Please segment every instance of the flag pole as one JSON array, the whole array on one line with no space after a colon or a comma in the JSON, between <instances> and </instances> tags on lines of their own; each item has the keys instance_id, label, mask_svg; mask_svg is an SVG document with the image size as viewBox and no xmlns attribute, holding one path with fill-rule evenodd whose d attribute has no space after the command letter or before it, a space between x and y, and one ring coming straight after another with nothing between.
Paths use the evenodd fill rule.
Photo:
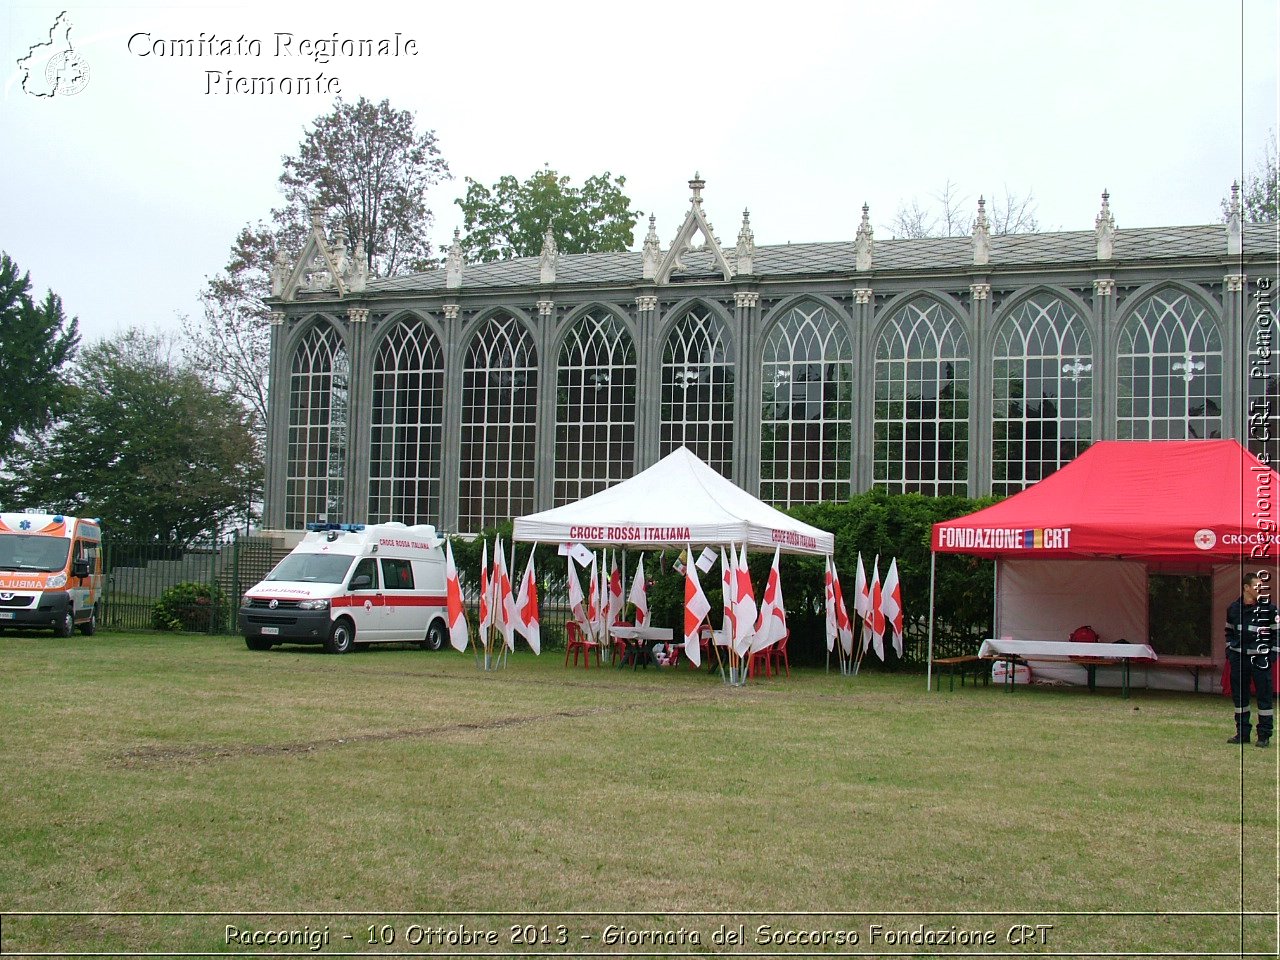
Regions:
<instances>
[{"instance_id":1,"label":"flag pole","mask_svg":"<svg viewBox=\"0 0 1280 960\"><path fill-rule=\"evenodd\" d=\"M930 580L929 619L927 659L927 682L926 691L930 692L932 688L932 659L934 635L935 576L936 570L936 555L931 549Z\"/></svg>"}]
</instances>

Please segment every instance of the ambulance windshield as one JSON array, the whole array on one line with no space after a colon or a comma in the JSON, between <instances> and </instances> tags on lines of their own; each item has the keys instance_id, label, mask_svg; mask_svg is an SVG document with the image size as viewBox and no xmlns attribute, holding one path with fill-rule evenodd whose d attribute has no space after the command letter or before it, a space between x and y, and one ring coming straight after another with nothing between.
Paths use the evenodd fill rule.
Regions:
<instances>
[{"instance_id":1,"label":"ambulance windshield","mask_svg":"<svg viewBox=\"0 0 1280 960\"><path fill-rule=\"evenodd\" d=\"M293 553L283 559L265 579L269 581L312 582L341 584L354 558L349 555L333 554Z\"/></svg>"},{"instance_id":2,"label":"ambulance windshield","mask_svg":"<svg viewBox=\"0 0 1280 960\"><path fill-rule=\"evenodd\" d=\"M71 540L61 537L15 534L0 535L0 570L53 572L64 569L68 555Z\"/></svg>"}]
</instances>

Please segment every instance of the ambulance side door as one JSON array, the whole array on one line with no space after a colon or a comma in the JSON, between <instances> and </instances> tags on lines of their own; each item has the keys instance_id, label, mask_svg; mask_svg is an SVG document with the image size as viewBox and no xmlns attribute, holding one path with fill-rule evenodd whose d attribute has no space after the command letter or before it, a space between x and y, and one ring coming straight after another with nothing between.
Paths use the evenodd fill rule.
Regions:
<instances>
[{"instance_id":1,"label":"ambulance side door","mask_svg":"<svg viewBox=\"0 0 1280 960\"><path fill-rule=\"evenodd\" d=\"M425 623L418 627L423 608L416 603L415 582L411 561L407 559L382 557L380 561L384 587L384 596L387 607L389 628L395 639L407 641L420 641L425 637L426 629Z\"/></svg>"},{"instance_id":2,"label":"ambulance side door","mask_svg":"<svg viewBox=\"0 0 1280 960\"><path fill-rule=\"evenodd\" d=\"M380 584L377 562L373 557L364 557L355 565L348 582L348 593L351 603L348 608L356 629L355 638L357 642L382 640L387 636L387 615L384 597Z\"/></svg>"}]
</instances>

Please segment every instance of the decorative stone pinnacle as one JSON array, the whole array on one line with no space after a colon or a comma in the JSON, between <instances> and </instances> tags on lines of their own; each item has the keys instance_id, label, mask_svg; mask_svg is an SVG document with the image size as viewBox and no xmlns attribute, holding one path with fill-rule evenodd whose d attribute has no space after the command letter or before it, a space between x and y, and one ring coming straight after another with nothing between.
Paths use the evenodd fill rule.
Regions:
<instances>
[{"instance_id":1,"label":"decorative stone pinnacle","mask_svg":"<svg viewBox=\"0 0 1280 960\"><path fill-rule=\"evenodd\" d=\"M701 178L699 173L695 171L694 178L689 181L689 186L692 192L691 202L696 205L702 205L701 191L705 186L705 181Z\"/></svg>"},{"instance_id":2,"label":"decorative stone pinnacle","mask_svg":"<svg viewBox=\"0 0 1280 960\"><path fill-rule=\"evenodd\" d=\"M862 209L862 215L855 239L855 249L856 269L860 272L871 270L873 257L873 230L869 217L869 206L864 202Z\"/></svg>"},{"instance_id":3,"label":"decorative stone pinnacle","mask_svg":"<svg viewBox=\"0 0 1280 960\"><path fill-rule=\"evenodd\" d=\"M738 237L736 251L736 274L750 275L754 273L754 239L749 220L749 210L744 209L742 225Z\"/></svg>"},{"instance_id":4,"label":"decorative stone pinnacle","mask_svg":"<svg viewBox=\"0 0 1280 960\"><path fill-rule=\"evenodd\" d=\"M644 279L654 279L661 259L659 240L656 230L656 216L651 214L649 218L649 227L642 247L642 275Z\"/></svg>"},{"instance_id":5,"label":"decorative stone pinnacle","mask_svg":"<svg viewBox=\"0 0 1280 960\"><path fill-rule=\"evenodd\" d=\"M1227 251L1229 256L1240 256L1243 252L1243 231L1242 214L1239 196L1240 190L1238 181L1233 183L1231 193L1231 199L1226 220L1227 244Z\"/></svg>"},{"instance_id":6,"label":"decorative stone pinnacle","mask_svg":"<svg viewBox=\"0 0 1280 960\"><path fill-rule=\"evenodd\" d=\"M455 289L461 287L462 283L463 265L462 249L459 228L455 228L452 245L449 251L446 262L446 288Z\"/></svg>"},{"instance_id":7,"label":"decorative stone pinnacle","mask_svg":"<svg viewBox=\"0 0 1280 960\"><path fill-rule=\"evenodd\" d=\"M1115 222L1109 204L1109 192L1104 188L1101 207L1095 222L1095 232L1097 244L1097 251L1096 255L1098 260L1112 260L1114 249L1114 238L1116 230Z\"/></svg>"},{"instance_id":8,"label":"decorative stone pinnacle","mask_svg":"<svg viewBox=\"0 0 1280 960\"><path fill-rule=\"evenodd\" d=\"M558 264L558 252L551 225L545 231L540 257L540 283L544 285L554 283Z\"/></svg>"},{"instance_id":9,"label":"decorative stone pinnacle","mask_svg":"<svg viewBox=\"0 0 1280 960\"><path fill-rule=\"evenodd\" d=\"M978 203L978 213L973 226L973 265L987 265L990 261L989 225L985 211L985 199L980 196Z\"/></svg>"},{"instance_id":10,"label":"decorative stone pinnacle","mask_svg":"<svg viewBox=\"0 0 1280 960\"><path fill-rule=\"evenodd\" d=\"M311 208L311 224L313 228L323 231L324 208L318 205Z\"/></svg>"}]
</instances>

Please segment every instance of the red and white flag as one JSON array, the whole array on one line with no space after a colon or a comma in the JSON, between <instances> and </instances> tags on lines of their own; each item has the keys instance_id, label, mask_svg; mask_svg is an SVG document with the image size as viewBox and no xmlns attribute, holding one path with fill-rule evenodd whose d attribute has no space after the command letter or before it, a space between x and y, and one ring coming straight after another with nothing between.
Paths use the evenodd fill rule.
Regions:
<instances>
[{"instance_id":1,"label":"red and white flag","mask_svg":"<svg viewBox=\"0 0 1280 960\"><path fill-rule=\"evenodd\" d=\"M587 634L589 638L595 640L599 638L599 625L601 617L601 597L599 587L598 565L594 553L589 573L590 579L586 614L587 618Z\"/></svg>"},{"instance_id":2,"label":"red and white flag","mask_svg":"<svg viewBox=\"0 0 1280 960\"><path fill-rule=\"evenodd\" d=\"M616 553L612 553L611 567L609 585L607 626L618 622L624 605L622 574L619 570Z\"/></svg>"},{"instance_id":3,"label":"red and white flag","mask_svg":"<svg viewBox=\"0 0 1280 960\"><path fill-rule=\"evenodd\" d=\"M843 650L846 655L851 655L853 650L853 632L852 623L847 608L837 570L833 558L832 567L834 599L837 633Z\"/></svg>"},{"instance_id":4,"label":"red and white flag","mask_svg":"<svg viewBox=\"0 0 1280 960\"><path fill-rule=\"evenodd\" d=\"M446 540L446 603L448 627L452 646L460 652L465 650L469 642L469 631L465 616L461 587L450 542Z\"/></svg>"},{"instance_id":5,"label":"red and white flag","mask_svg":"<svg viewBox=\"0 0 1280 960\"><path fill-rule=\"evenodd\" d=\"M748 564L748 557L745 542L744 548L738 552L736 568L737 576L736 588L735 631L733 639L734 650L740 657L750 651L759 611L756 602Z\"/></svg>"},{"instance_id":6,"label":"red and white flag","mask_svg":"<svg viewBox=\"0 0 1280 960\"><path fill-rule=\"evenodd\" d=\"M568 594L571 611L575 620L585 633L589 631L588 621L586 615L585 600L582 588L576 570L575 559L571 555L568 559Z\"/></svg>"},{"instance_id":7,"label":"red and white flag","mask_svg":"<svg viewBox=\"0 0 1280 960\"><path fill-rule=\"evenodd\" d=\"M870 589L870 599L871 607L868 614L869 619L872 645L877 656L884 662L884 652L883 643L885 627L885 618L881 609L882 591L878 568L878 555L873 564L873 574Z\"/></svg>"},{"instance_id":8,"label":"red and white flag","mask_svg":"<svg viewBox=\"0 0 1280 960\"><path fill-rule=\"evenodd\" d=\"M507 647L514 650L514 638L515 606L512 585L506 562L502 544L500 538L496 545L494 571L495 613L496 623Z\"/></svg>"},{"instance_id":9,"label":"red and white flag","mask_svg":"<svg viewBox=\"0 0 1280 960\"><path fill-rule=\"evenodd\" d=\"M896 558L892 560L882 588L881 610L886 622L886 629L891 630L893 647L899 658L903 656L903 639L904 617Z\"/></svg>"},{"instance_id":10,"label":"red and white flag","mask_svg":"<svg viewBox=\"0 0 1280 960\"><path fill-rule=\"evenodd\" d=\"M856 616L862 624L862 648L864 652L869 646L871 637L870 624L868 619L870 608L870 590L862 556L859 550L857 561L855 580L855 588L854 611Z\"/></svg>"},{"instance_id":11,"label":"red and white flag","mask_svg":"<svg viewBox=\"0 0 1280 960\"><path fill-rule=\"evenodd\" d=\"M685 653L696 668L701 666L699 635L699 627L710 611L710 604L699 582L696 566L692 561L685 564L684 644ZM693 554L690 548L689 557Z\"/></svg>"},{"instance_id":12,"label":"red and white flag","mask_svg":"<svg viewBox=\"0 0 1280 960\"><path fill-rule=\"evenodd\" d=\"M736 563L736 552L734 546L730 544L728 556L722 546L720 553L722 576L722 626L721 635L716 638L718 644L723 636L725 643L731 642L735 628L736 584L737 580Z\"/></svg>"},{"instance_id":13,"label":"red and white flag","mask_svg":"<svg viewBox=\"0 0 1280 960\"><path fill-rule=\"evenodd\" d=\"M833 566L833 558L829 556L825 557L824 577L824 606L827 650L829 654L834 648L837 635L837 620L835 606L835 596Z\"/></svg>"},{"instance_id":14,"label":"red and white flag","mask_svg":"<svg viewBox=\"0 0 1280 960\"><path fill-rule=\"evenodd\" d=\"M775 548L775 556L767 580L755 636L751 644L752 653L767 648L787 635L786 615L780 582L780 572L779 568L780 548Z\"/></svg>"},{"instance_id":15,"label":"red and white flag","mask_svg":"<svg viewBox=\"0 0 1280 960\"><path fill-rule=\"evenodd\" d=\"M540 630L539 607L534 560L535 547L531 551L524 574L521 580L519 592L515 606L515 629L524 636L534 653L540 655Z\"/></svg>"},{"instance_id":16,"label":"red and white flag","mask_svg":"<svg viewBox=\"0 0 1280 960\"><path fill-rule=\"evenodd\" d=\"M642 555L638 561L635 576L627 600L635 607L635 624L640 627L648 623L648 606Z\"/></svg>"},{"instance_id":17,"label":"red and white flag","mask_svg":"<svg viewBox=\"0 0 1280 960\"><path fill-rule=\"evenodd\" d=\"M480 577L479 618L480 643L487 648L488 634L493 622L493 616L492 593L488 560L487 541L483 541Z\"/></svg>"}]
</instances>

